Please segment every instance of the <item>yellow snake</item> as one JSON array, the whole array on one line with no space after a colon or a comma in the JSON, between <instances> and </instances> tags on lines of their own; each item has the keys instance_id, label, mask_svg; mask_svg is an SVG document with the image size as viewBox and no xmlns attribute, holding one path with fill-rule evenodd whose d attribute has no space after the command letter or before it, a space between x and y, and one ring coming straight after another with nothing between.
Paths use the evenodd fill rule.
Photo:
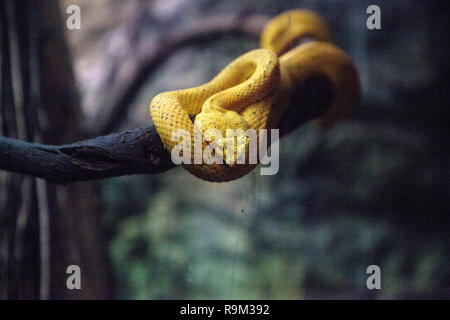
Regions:
<instances>
[{"instance_id":1,"label":"yellow snake","mask_svg":"<svg viewBox=\"0 0 450 320\"><path fill-rule=\"evenodd\" d=\"M318 121L323 124L330 124L346 116L352 112L359 98L359 80L357 72L349 56L329 42L331 38L330 33L325 23L314 13L304 10L291 10L276 16L267 23L261 35L261 48L246 53L225 67L216 77L206 84L193 88L161 93L154 97L150 105L150 112L155 126L165 148L170 151L180 142L172 139L173 130L183 129L190 133L191 140L191 164L182 164L188 171L201 179L218 182L234 180L248 174L257 164L233 164L225 162L221 164L194 164L194 136L200 134L194 128L194 124L191 118L195 117L194 122L201 121L202 134L209 129L217 129L225 138L227 129L267 129L276 128L291 101L290 94L305 85L309 79L319 76L326 77L333 86L333 100L326 112ZM224 141L215 142L220 144L214 151L221 152L225 159ZM316 40L296 46L305 36ZM215 139L202 141L202 151ZM293 101L301 108L302 101Z\"/></svg>"}]
</instances>

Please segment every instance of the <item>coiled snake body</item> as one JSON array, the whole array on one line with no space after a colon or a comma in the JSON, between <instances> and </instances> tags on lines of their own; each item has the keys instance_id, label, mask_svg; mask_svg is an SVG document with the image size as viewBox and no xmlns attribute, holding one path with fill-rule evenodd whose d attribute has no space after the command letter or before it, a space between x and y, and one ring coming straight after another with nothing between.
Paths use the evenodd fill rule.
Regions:
<instances>
[{"instance_id":1,"label":"coiled snake body","mask_svg":"<svg viewBox=\"0 0 450 320\"><path fill-rule=\"evenodd\" d=\"M248 163L242 164L194 163L194 138L196 134L191 116L201 123L202 133L210 129L217 129L225 138L227 129L267 129L276 128L291 101L290 97L291 93L305 85L308 80L320 76L328 79L333 89L333 100L326 112L318 121L323 124L330 124L346 116L352 112L359 98L359 81L357 72L349 56L330 43L330 34L324 22L316 15L308 11L296 10L286 12L270 20L263 30L261 37L261 48L246 53L225 67L216 77L206 84L193 88L161 93L154 97L150 105L150 111L155 126L165 147L170 151L180 142L172 139L173 130L183 129L190 133L191 140L191 164L182 164L186 169L201 179L218 182L233 180L243 176L251 171L257 165ZM294 46L306 37L316 40L300 45ZM216 150L222 151L225 160L224 140ZM212 141L205 139L202 143L202 149L206 148ZM302 101L294 101L300 108Z\"/></svg>"}]
</instances>

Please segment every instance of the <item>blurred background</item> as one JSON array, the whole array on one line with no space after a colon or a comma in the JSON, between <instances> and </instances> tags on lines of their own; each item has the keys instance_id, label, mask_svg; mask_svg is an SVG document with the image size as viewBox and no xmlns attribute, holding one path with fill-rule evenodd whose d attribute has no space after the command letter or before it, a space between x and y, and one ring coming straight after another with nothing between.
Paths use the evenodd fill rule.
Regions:
<instances>
[{"instance_id":1,"label":"blurred background","mask_svg":"<svg viewBox=\"0 0 450 320\"><path fill-rule=\"evenodd\" d=\"M201 181L180 168L152 176L129 176L63 186L0 171L0 298L115 299L353 299L450 298L450 182L448 136L449 11L445 5L429 1L349 1L327 0L292 1L198 0L113 0L15 1L1 0L2 64L3 85L2 100L15 102L2 105L2 134L24 140L58 144L152 124L148 106L153 96L162 91L186 88L205 83L239 55L258 47L258 30L266 19L292 8L310 9L322 16L333 32L334 42L353 58L361 77L363 97L356 115L324 131L309 122L280 141L280 172L275 176L261 176L258 169L237 181L219 184ZM81 266L82 290L66 289L66 267L72 263ZM366 289L366 267L376 264L381 267L381 290ZM381 30L368 30L366 8L373 3L381 8ZM66 29L67 6L78 5L81 10L81 30Z\"/></svg>"}]
</instances>

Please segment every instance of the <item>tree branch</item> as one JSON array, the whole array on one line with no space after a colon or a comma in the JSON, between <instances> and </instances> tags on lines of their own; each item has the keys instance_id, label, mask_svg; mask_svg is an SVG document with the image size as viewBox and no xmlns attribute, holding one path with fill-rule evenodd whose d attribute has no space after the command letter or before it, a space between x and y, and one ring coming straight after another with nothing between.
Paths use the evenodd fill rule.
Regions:
<instances>
[{"instance_id":1,"label":"tree branch","mask_svg":"<svg viewBox=\"0 0 450 320\"><path fill-rule=\"evenodd\" d=\"M53 146L31 143L4 137L0 137L0 169L26 174L46 179L52 182L65 184L72 182L135 174L161 173L173 167L169 152L165 150L154 127L143 129L137 129L120 133L103 136L67 145Z\"/></svg>"}]
</instances>

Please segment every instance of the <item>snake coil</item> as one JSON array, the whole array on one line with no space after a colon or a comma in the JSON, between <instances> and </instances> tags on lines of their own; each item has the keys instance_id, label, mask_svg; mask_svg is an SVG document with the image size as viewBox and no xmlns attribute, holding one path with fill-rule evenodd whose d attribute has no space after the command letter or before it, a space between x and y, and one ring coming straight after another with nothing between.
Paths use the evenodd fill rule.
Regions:
<instances>
[{"instance_id":1,"label":"snake coil","mask_svg":"<svg viewBox=\"0 0 450 320\"><path fill-rule=\"evenodd\" d=\"M314 77L325 77L332 85L333 99L325 114L316 120L322 124L327 125L347 116L353 111L359 99L360 90L358 74L349 56L331 43L330 33L325 23L314 13L303 10L293 10L280 14L269 21L261 35L261 49L252 50L233 61L208 83L194 88L160 93L151 100L150 111L155 126L166 149L172 151L179 142L172 139L172 133L180 129L190 134L183 139L190 139L191 163L182 165L190 172L203 180L219 182L233 180L248 174L256 165L247 162L243 164L220 163L194 163L194 140L196 135L205 133L208 129L215 129L224 136L227 129L276 129L290 102L290 95ZM217 141L202 139L202 152L213 141L220 147L216 149L225 156L227 151L223 148L225 141ZM201 123L201 133L195 130L194 123ZM298 45L305 39L312 39L313 41ZM302 101L294 101L300 108ZM248 142L245 151L248 155ZM237 153L236 147L232 152ZM190 119L195 117L194 122Z\"/></svg>"}]
</instances>

